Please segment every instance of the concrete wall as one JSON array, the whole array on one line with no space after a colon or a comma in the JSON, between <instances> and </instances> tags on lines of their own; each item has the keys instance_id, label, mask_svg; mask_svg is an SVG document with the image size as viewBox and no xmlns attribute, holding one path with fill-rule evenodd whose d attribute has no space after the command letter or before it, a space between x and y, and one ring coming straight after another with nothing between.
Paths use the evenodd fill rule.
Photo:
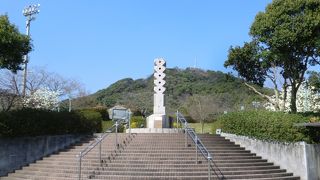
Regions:
<instances>
[{"instance_id":1,"label":"concrete wall","mask_svg":"<svg viewBox=\"0 0 320 180\"><path fill-rule=\"evenodd\" d=\"M306 144L305 148L306 152L306 158L308 166L308 179L311 180L315 179L316 180L320 180L320 144L316 145L314 145Z\"/></svg>"},{"instance_id":2,"label":"concrete wall","mask_svg":"<svg viewBox=\"0 0 320 180\"><path fill-rule=\"evenodd\" d=\"M70 145L81 140L85 136L81 135L59 135L55 136L46 136L32 137L10 138L0 138L0 176L4 176L8 173L20 168L26 165L60 150L65 148Z\"/></svg>"},{"instance_id":3,"label":"concrete wall","mask_svg":"<svg viewBox=\"0 0 320 180\"><path fill-rule=\"evenodd\" d=\"M284 169L287 169L288 172L293 172L295 176L300 176L302 180L320 180L320 144L311 145L304 142L292 143L281 143L277 142L265 141L253 139L243 136L238 136L233 134L221 133L221 135L247 149L261 157L279 166Z\"/></svg>"}]
</instances>

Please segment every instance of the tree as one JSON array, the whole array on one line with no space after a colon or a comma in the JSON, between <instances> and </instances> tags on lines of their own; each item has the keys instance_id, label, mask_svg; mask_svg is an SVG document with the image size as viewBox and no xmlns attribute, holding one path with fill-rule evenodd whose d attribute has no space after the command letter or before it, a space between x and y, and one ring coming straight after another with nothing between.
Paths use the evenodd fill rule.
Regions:
<instances>
[{"instance_id":1,"label":"tree","mask_svg":"<svg viewBox=\"0 0 320 180\"><path fill-rule=\"evenodd\" d=\"M72 109L72 100L77 97L82 97L87 95L87 93L83 85L83 84L78 81L74 79L70 79L63 82L65 83L62 88L63 95L67 96L68 102L69 102L68 109L70 113Z\"/></svg>"},{"instance_id":2,"label":"tree","mask_svg":"<svg viewBox=\"0 0 320 180\"><path fill-rule=\"evenodd\" d=\"M0 89L0 105L1 109L0 111L5 111L5 112L10 110L15 104L15 103L17 100L17 95L12 93L8 90L6 90Z\"/></svg>"},{"instance_id":3,"label":"tree","mask_svg":"<svg viewBox=\"0 0 320 180\"><path fill-rule=\"evenodd\" d=\"M201 131L203 134L204 124L204 123L209 121L213 119L213 116L219 113L223 112L222 106L220 106L214 97L206 95L192 95L194 96L189 96L184 106L191 118L200 122L201 126Z\"/></svg>"},{"instance_id":4,"label":"tree","mask_svg":"<svg viewBox=\"0 0 320 180\"><path fill-rule=\"evenodd\" d=\"M279 80L277 68L274 61L274 57L265 49L259 46L259 45L255 40L249 43L245 43L243 47L236 46L229 49L228 59L225 61L224 66L227 67L231 66L235 70L238 72L239 76L245 79L247 81L243 83L252 90L261 96L266 99L278 110L280 109L279 99L278 80ZM255 86L249 84L248 82L255 84L263 88L264 83L268 78L273 83L275 96L277 98L273 98L270 96L262 93L255 88Z\"/></svg>"},{"instance_id":5,"label":"tree","mask_svg":"<svg viewBox=\"0 0 320 180\"><path fill-rule=\"evenodd\" d=\"M28 96L24 97L23 102L23 106L26 107L30 108L41 109L56 110L58 107L59 101L59 97L61 93L62 92L57 91L53 91L48 89L49 88L40 88L35 91L35 92Z\"/></svg>"},{"instance_id":6,"label":"tree","mask_svg":"<svg viewBox=\"0 0 320 180\"><path fill-rule=\"evenodd\" d=\"M320 0L275 0L267 6L265 12L259 12L255 18L255 20L250 29L250 34L253 38L253 42L255 42L261 51L257 54L262 58L264 63L261 64L260 58L255 58L253 62L248 63L244 62L247 66L247 71L256 73L261 71L256 71L252 70L252 64L257 63L257 66L267 67L268 68L273 66L274 68L278 69L278 73L282 76L285 89L289 86L291 87L291 91L290 108L292 113L297 111L296 99L298 90L305 77L306 72L310 66L315 66L320 64L319 58L320 54ZM249 57L257 55L253 53ZM259 73L255 75L259 78Z\"/></svg>"},{"instance_id":7,"label":"tree","mask_svg":"<svg viewBox=\"0 0 320 180\"><path fill-rule=\"evenodd\" d=\"M320 65L320 58L319 60L320 53L320 1L316 0L275 0L269 5L268 5L265 12L260 12L256 17L254 22L251 27L250 32L254 39L260 42L262 46L266 46L268 50L279 57L277 65L283 68L282 74L289 80L291 88L291 99L290 108L292 112L297 112L296 101L296 96L299 88L304 79L305 73L309 66Z\"/></svg>"},{"instance_id":8,"label":"tree","mask_svg":"<svg viewBox=\"0 0 320 180\"><path fill-rule=\"evenodd\" d=\"M320 111L320 72L313 71L309 71L311 72L308 72L309 76L308 81L309 85L311 88L311 93L316 95L317 99L318 100L314 103L318 103L319 104L319 108L318 108Z\"/></svg>"},{"instance_id":9,"label":"tree","mask_svg":"<svg viewBox=\"0 0 320 180\"><path fill-rule=\"evenodd\" d=\"M34 67L29 69L27 80L27 86L26 99L33 97L35 93L39 90L46 90L47 94L53 92L57 93L60 100L65 98L69 99L69 109L71 110L72 106L71 101L74 98L83 96L87 94L83 85L79 81L72 79L68 79L64 78L58 74L49 72L44 68ZM22 82L22 77L23 77L21 72L14 73L8 70L0 70L0 102L3 110L7 111L14 107L19 107L21 103L25 105L25 100L22 99L22 87L20 83Z\"/></svg>"},{"instance_id":10,"label":"tree","mask_svg":"<svg viewBox=\"0 0 320 180\"><path fill-rule=\"evenodd\" d=\"M309 84L313 87L313 91L315 91L319 93L320 93L320 72L312 71L311 70L308 74L310 75L308 79Z\"/></svg>"},{"instance_id":11,"label":"tree","mask_svg":"<svg viewBox=\"0 0 320 180\"><path fill-rule=\"evenodd\" d=\"M19 103L21 99L20 96L20 87L21 87L19 83L22 82L22 77L21 79L20 73L15 74L13 72L6 69L2 69L1 71L0 69L0 89L1 93L0 94L0 98L1 104L0 104L2 112L3 111L8 111L12 108L14 107L18 107L21 103Z\"/></svg>"},{"instance_id":12,"label":"tree","mask_svg":"<svg viewBox=\"0 0 320 180\"><path fill-rule=\"evenodd\" d=\"M11 24L7 15L1 15L0 18L0 67L1 69L5 68L14 72L23 69L19 66L24 62L23 55L25 55L32 50L32 45L31 45L29 37L20 33L15 25Z\"/></svg>"},{"instance_id":13,"label":"tree","mask_svg":"<svg viewBox=\"0 0 320 180\"><path fill-rule=\"evenodd\" d=\"M299 88L297 92L296 102L297 106L297 112L316 112L320 111L320 93L317 91L315 91L315 87L310 84L309 82L305 81L304 81ZM284 111L289 113L290 109L290 99L285 99L284 96L284 92L283 90L280 94L280 102L284 104ZM264 104L264 105L267 110L275 111L276 110L273 104L269 103ZM291 87L288 87L287 96L291 98ZM275 98L274 96L271 98Z\"/></svg>"}]
</instances>

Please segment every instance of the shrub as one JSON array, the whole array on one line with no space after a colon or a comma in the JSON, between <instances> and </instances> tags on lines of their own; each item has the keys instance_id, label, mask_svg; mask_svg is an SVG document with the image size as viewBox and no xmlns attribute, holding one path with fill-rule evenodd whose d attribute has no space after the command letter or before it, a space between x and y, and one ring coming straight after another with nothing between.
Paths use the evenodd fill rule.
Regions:
<instances>
[{"instance_id":1,"label":"shrub","mask_svg":"<svg viewBox=\"0 0 320 180\"><path fill-rule=\"evenodd\" d=\"M129 125L131 125L131 128L138 128L137 122L133 122Z\"/></svg>"},{"instance_id":2,"label":"shrub","mask_svg":"<svg viewBox=\"0 0 320 180\"><path fill-rule=\"evenodd\" d=\"M178 126L176 121L174 121L172 125L172 128L177 128L181 125Z\"/></svg>"},{"instance_id":3,"label":"shrub","mask_svg":"<svg viewBox=\"0 0 320 180\"><path fill-rule=\"evenodd\" d=\"M101 116L101 113L95 111L89 110L84 110L79 112L81 113L79 114L83 115L85 120L90 122L90 124L94 130L95 128L97 132L101 132L102 130L102 120L103 120Z\"/></svg>"},{"instance_id":4,"label":"shrub","mask_svg":"<svg viewBox=\"0 0 320 180\"><path fill-rule=\"evenodd\" d=\"M294 126L295 123L309 122L308 118L303 116L299 114L288 114L280 112L258 111L243 111L241 112L237 112L229 113L218 118L218 121L221 121L221 126L224 132L247 136L259 139L266 140L273 140L283 142L290 142L305 141L311 143L318 142L317 135L320 134L310 128L298 127Z\"/></svg>"},{"instance_id":5,"label":"shrub","mask_svg":"<svg viewBox=\"0 0 320 180\"><path fill-rule=\"evenodd\" d=\"M143 124L143 127L146 127L145 119L141 116L134 116L130 118L132 119L131 120L130 124L131 128L140 128Z\"/></svg>"},{"instance_id":6,"label":"shrub","mask_svg":"<svg viewBox=\"0 0 320 180\"><path fill-rule=\"evenodd\" d=\"M68 134L83 134L97 132L101 132L101 116L100 119L97 115L82 113L84 112L59 112L47 110L39 109L22 109L6 112L0 112L0 137L6 137L29 136L49 135Z\"/></svg>"},{"instance_id":7,"label":"shrub","mask_svg":"<svg viewBox=\"0 0 320 180\"><path fill-rule=\"evenodd\" d=\"M89 111L96 112L100 114L102 119L103 120L105 121L110 120L108 110L106 107L101 106L97 106L97 107L82 109L79 111Z\"/></svg>"},{"instance_id":8,"label":"shrub","mask_svg":"<svg viewBox=\"0 0 320 180\"><path fill-rule=\"evenodd\" d=\"M112 121L102 121L102 132L104 132L113 126L114 122Z\"/></svg>"}]
</instances>

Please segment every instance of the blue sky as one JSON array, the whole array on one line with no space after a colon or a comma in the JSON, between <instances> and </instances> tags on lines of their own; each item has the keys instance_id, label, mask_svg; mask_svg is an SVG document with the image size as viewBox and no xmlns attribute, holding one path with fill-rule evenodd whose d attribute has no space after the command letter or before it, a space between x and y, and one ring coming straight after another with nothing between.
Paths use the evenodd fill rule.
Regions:
<instances>
[{"instance_id":1,"label":"blue sky","mask_svg":"<svg viewBox=\"0 0 320 180\"><path fill-rule=\"evenodd\" d=\"M34 50L30 55L30 66L37 66L46 67L48 71L55 72L67 78L74 78L82 82L91 93L108 86L118 80L127 77L136 78L145 78L153 73L153 60L158 57L165 58L168 67L177 67L181 68L194 67L196 58L197 67L208 70L231 71L224 68L223 64L227 57L228 50L231 45L241 45L250 39L248 32L256 14L264 9L272 0L208 0L204 1L188 0L100 0L93 1L85 0L70 1L56 0L52 1L44 0L0 0L0 14L8 14L10 21L16 25L21 32L25 33L25 18L22 14L23 8L30 4L41 4L40 13L31 25L31 35L33 40Z\"/></svg>"}]
</instances>

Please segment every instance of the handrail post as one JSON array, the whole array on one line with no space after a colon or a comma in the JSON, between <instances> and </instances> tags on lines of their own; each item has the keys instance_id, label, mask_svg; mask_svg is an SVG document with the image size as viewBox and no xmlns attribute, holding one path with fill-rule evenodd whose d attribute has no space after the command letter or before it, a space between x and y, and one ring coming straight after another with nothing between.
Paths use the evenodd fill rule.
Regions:
<instances>
[{"instance_id":1,"label":"handrail post","mask_svg":"<svg viewBox=\"0 0 320 180\"><path fill-rule=\"evenodd\" d=\"M131 136L131 111L129 111L128 116L128 120L129 122L128 121L129 127L129 136Z\"/></svg>"},{"instance_id":2,"label":"handrail post","mask_svg":"<svg viewBox=\"0 0 320 180\"><path fill-rule=\"evenodd\" d=\"M81 170L82 156L82 152L80 152L79 156L79 160L78 173L78 180L81 180Z\"/></svg>"},{"instance_id":3,"label":"handrail post","mask_svg":"<svg viewBox=\"0 0 320 180\"><path fill-rule=\"evenodd\" d=\"M176 127L178 130L178 117L179 119L178 115L179 113L177 109L176 118Z\"/></svg>"},{"instance_id":4,"label":"handrail post","mask_svg":"<svg viewBox=\"0 0 320 180\"><path fill-rule=\"evenodd\" d=\"M208 161L208 180L211 180L211 172L210 163L211 157L209 157L211 156L207 157Z\"/></svg>"},{"instance_id":5,"label":"handrail post","mask_svg":"<svg viewBox=\"0 0 320 180\"><path fill-rule=\"evenodd\" d=\"M196 145L195 143L196 151L196 164L198 164L198 138L196 135L195 137Z\"/></svg>"},{"instance_id":6,"label":"handrail post","mask_svg":"<svg viewBox=\"0 0 320 180\"><path fill-rule=\"evenodd\" d=\"M130 119L132 118L129 118L129 136L131 136L131 120Z\"/></svg>"},{"instance_id":7,"label":"handrail post","mask_svg":"<svg viewBox=\"0 0 320 180\"><path fill-rule=\"evenodd\" d=\"M186 129L187 126L185 121L185 147L187 147L187 127Z\"/></svg>"},{"instance_id":8,"label":"handrail post","mask_svg":"<svg viewBox=\"0 0 320 180\"><path fill-rule=\"evenodd\" d=\"M102 135L100 135L100 137L99 142L100 140L99 145L99 160L100 166L102 166L101 155L101 149L102 139Z\"/></svg>"},{"instance_id":9,"label":"handrail post","mask_svg":"<svg viewBox=\"0 0 320 180\"><path fill-rule=\"evenodd\" d=\"M118 130L118 121L116 121L116 147L118 150L118 134L117 136Z\"/></svg>"}]
</instances>

